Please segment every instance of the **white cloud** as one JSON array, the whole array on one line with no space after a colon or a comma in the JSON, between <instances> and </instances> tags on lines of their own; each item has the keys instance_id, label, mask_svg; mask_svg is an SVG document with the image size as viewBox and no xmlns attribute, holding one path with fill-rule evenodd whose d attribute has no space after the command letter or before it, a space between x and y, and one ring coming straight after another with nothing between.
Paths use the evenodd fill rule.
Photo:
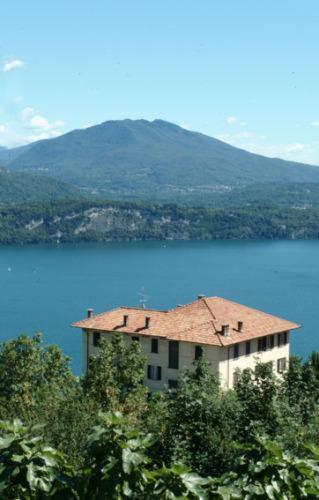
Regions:
<instances>
[{"instance_id":1,"label":"white cloud","mask_svg":"<svg viewBox=\"0 0 319 500\"><path fill-rule=\"evenodd\" d=\"M24 67L25 65L24 61L20 59L13 59L3 64L3 72L7 72L11 71L15 69L19 69Z\"/></svg>"},{"instance_id":2,"label":"white cloud","mask_svg":"<svg viewBox=\"0 0 319 500\"><path fill-rule=\"evenodd\" d=\"M51 130L52 131L62 127L65 125L65 122L61 120L58 120L52 123L48 123L50 122L44 117L40 115L36 114L36 115L30 117L28 121L28 126L29 128L41 131L47 131Z\"/></svg>"},{"instance_id":3,"label":"white cloud","mask_svg":"<svg viewBox=\"0 0 319 500\"><path fill-rule=\"evenodd\" d=\"M25 129L32 130L21 138L21 143L28 143L40 140L52 138L56 137L62 134L61 128L64 127L65 123L63 120L57 120L53 122L49 122L49 120L43 116L33 107L27 106L22 110L21 114L21 118Z\"/></svg>"},{"instance_id":4,"label":"white cloud","mask_svg":"<svg viewBox=\"0 0 319 500\"><path fill-rule=\"evenodd\" d=\"M4 133L6 130L6 129L5 125L1 124L0 125L0 133Z\"/></svg>"},{"instance_id":5,"label":"white cloud","mask_svg":"<svg viewBox=\"0 0 319 500\"><path fill-rule=\"evenodd\" d=\"M293 153L303 151L305 147L305 145L300 143L293 143L288 145L284 148L287 153Z\"/></svg>"},{"instance_id":6,"label":"white cloud","mask_svg":"<svg viewBox=\"0 0 319 500\"><path fill-rule=\"evenodd\" d=\"M21 115L23 121L26 121L31 117L36 114L36 110L34 108L30 107L27 107L22 110Z\"/></svg>"},{"instance_id":7,"label":"white cloud","mask_svg":"<svg viewBox=\"0 0 319 500\"><path fill-rule=\"evenodd\" d=\"M237 121L238 120L236 116L229 116L226 120L228 124L235 124Z\"/></svg>"},{"instance_id":8,"label":"white cloud","mask_svg":"<svg viewBox=\"0 0 319 500\"><path fill-rule=\"evenodd\" d=\"M48 130L50 129L50 125L47 119L43 117L40 115L34 115L33 117L32 115L28 123L28 127L33 129L44 130Z\"/></svg>"},{"instance_id":9,"label":"white cloud","mask_svg":"<svg viewBox=\"0 0 319 500\"><path fill-rule=\"evenodd\" d=\"M54 138L59 136L62 135L62 132L58 130L49 130L45 131L35 131L35 133L30 134L20 138L20 143L23 144L31 143L37 141Z\"/></svg>"},{"instance_id":10,"label":"white cloud","mask_svg":"<svg viewBox=\"0 0 319 500\"><path fill-rule=\"evenodd\" d=\"M311 125L315 127L319 127L319 120L316 120L312 122Z\"/></svg>"}]
</instances>

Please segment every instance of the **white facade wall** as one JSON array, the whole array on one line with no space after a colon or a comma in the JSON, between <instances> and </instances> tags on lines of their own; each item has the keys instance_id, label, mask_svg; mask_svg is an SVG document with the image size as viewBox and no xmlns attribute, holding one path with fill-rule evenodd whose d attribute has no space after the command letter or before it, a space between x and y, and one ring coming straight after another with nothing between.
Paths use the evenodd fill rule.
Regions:
<instances>
[{"instance_id":1,"label":"white facade wall","mask_svg":"<svg viewBox=\"0 0 319 500\"><path fill-rule=\"evenodd\" d=\"M247 368L254 369L257 363L259 362L263 363L272 362L273 366L273 370L278 376L277 367L277 359L286 358L287 365L289 361L289 342L285 345L277 346L277 335L275 335L275 344L273 348L269 348L265 351L258 351L258 339L251 340L251 351L250 355L245 355L245 342L239 344L239 357L234 359L234 346L224 349L223 353L224 357L219 364L219 373L222 387L227 388L232 388L234 384L234 374L236 369L243 370Z\"/></svg>"},{"instance_id":2,"label":"white facade wall","mask_svg":"<svg viewBox=\"0 0 319 500\"><path fill-rule=\"evenodd\" d=\"M239 357L234 359L234 346L226 347L221 347L205 345L201 345L203 351L203 355L210 364L213 373L219 374L222 388L232 388L234 381L234 374L237 369L254 368L257 362L272 362L274 372L277 373L277 360L281 358L286 358L287 364L289 360L289 342L285 345L277 347L277 335L275 335L275 344L273 348L258 353L258 339L251 340L251 353L245 356L245 342L239 343ZM147 362L145 371L144 384L152 391L162 390L168 386L170 380L177 381L184 369L194 369L195 350L195 346L200 344L188 342L179 342L179 369L173 369L168 367L169 355L169 340L158 337L151 337L135 334L139 339L142 351L147 356ZM82 341L83 351L83 366L84 372L87 368L88 359L93 356L98 352L98 348L93 345L93 331L83 331ZM161 380L152 380L147 377L147 365L157 366L161 366ZM158 353L151 353L151 342L152 338L158 338ZM101 338L111 338L112 332L101 333ZM126 342L132 342L132 335L124 334Z\"/></svg>"}]
</instances>

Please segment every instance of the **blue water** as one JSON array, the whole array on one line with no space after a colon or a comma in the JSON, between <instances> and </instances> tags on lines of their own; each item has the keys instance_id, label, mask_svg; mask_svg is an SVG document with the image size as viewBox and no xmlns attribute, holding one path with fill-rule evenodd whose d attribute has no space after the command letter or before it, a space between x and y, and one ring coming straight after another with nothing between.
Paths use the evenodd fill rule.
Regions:
<instances>
[{"instance_id":1,"label":"blue water","mask_svg":"<svg viewBox=\"0 0 319 500\"><path fill-rule=\"evenodd\" d=\"M210 242L154 242L95 244L48 246L0 247L0 269L1 291L0 314L0 341L12 338L22 332L31 334L35 331L43 331L45 342L56 343L72 358L74 372L81 373L81 334L79 330L70 328L70 323L85 317L87 308L92 306L97 313L119 305L139 305L142 287L147 298L147 307L166 308L193 300L198 294L217 295L249 305L303 324L303 328L292 334L292 352L305 357L313 350L319 350L318 318L319 314L319 241L219 241Z\"/></svg>"}]
</instances>

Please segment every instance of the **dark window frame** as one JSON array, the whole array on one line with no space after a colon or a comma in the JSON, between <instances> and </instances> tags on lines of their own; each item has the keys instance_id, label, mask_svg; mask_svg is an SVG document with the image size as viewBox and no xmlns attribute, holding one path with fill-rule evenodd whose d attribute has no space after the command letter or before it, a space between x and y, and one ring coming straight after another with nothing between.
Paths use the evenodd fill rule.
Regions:
<instances>
[{"instance_id":1,"label":"dark window frame","mask_svg":"<svg viewBox=\"0 0 319 500\"><path fill-rule=\"evenodd\" d=\"M268 347L269 349L273 349L275 346L275 337L274 335L270 335L268 338Z\"/></svg>"},{"instance_id":2,"label":"dark window frame","mask_svg":"<svg viewBox=\"0 0 319 500\"><path fill-rule=\"evenodd\" d=\"M94 331L93 334L93 345L94 347L98 347L100 343L101 337L101 333L97 331Z\"/></svg>"},{"instance_id":3,"label":"dark window frame","mask_svg":"<svg viewBox=\"0 0 319 500\"><path fill-rule=\"evenodd\" d=\"M177 389L178 385L178 380L170 379L168 381L168 388L171 389Z\"/></svg>"},{"instance_id":4,"label":"dark window frame","mask_svg":"<svg viewBox=\"0 0 319 500\"><path fill-rule=\"evenodd\" d=\"M132 336L132 341L140 342L138 341L140 341L140 337L138 336Z\"/></svg>"},{"instance_id":5,"label":"dark window frame","mask_svg":"<svg viewBox=\"0 0 319 500\"><path fill-rule=\"evenodd\" d=\"M161 366L149 365L147 367L147 375L148 379L155 381L159 381L162 380L162 371ZM152 371L153 367L155 370L155 376L152 375Z\"/></svg>"},{"instance_id":6,"label":"dark window frame","mask_svg":"<svg viewBox=\"0 0 319 500\"><path fill-rule=\"evenodd\" d=\"M245 346L245 355L248 356L251 354L251 341L247 340L249 341L246 341Z\"/></svg>"},{"instance_id":7,"label":"dark window frame","mask_svg":"<svg viewBox=\"0 0 319 500\"><path fill-rule=\"evenodd\" d=\"M238 343L233 346L233 358L236 359L240 357L240 344Z\"/></svg>"},{"instance_id":8,"label":"dark window frame","mask_svg":"<svg viewBox=\"0 0 319 500\"><path fill-rule=\"evenodd\" d=\"M196 361L200 359L201 357L202 359L203 353L203 347L200 345L195 345L194 356L194 360Z\"/></svg>"},{"instance_id":9,"label":"dark window frame","mask_svg":"<svg viewBox=\"0 0 319 500\"><path fill-rule=\"evenodd\" d=\"M168 368L173 369L179 369L179 342L177 341L171 340L170 342L169 340L168 353Z\"/></svg>"},{"instance_id":10,"label":"dark window frame","mask_svg":"<svg viewBox=\"0 0 319 500\"><path fill-rule=\"evenodd\" d=\"M267 350L267 336L262 337L258 338L258 352L263 352Z\"/></svg>"},{"instance_id":11,"label":"dark window frame","mask_svg":"<svg viewBox=\"0 0 319 500\"><path fill-rule=\"evenodd\" d=\"M279 347L289 344L289 332L287 331L279 333L278 332L277 345Z\"/></svg>"},{"instance_id":12,"label":"dark window frame","mask_svg":"<svg viewBox=\"0 0 319 500\"><path fill-rule=\"evenodd\" d=\"M156 338L152 338L151 341L151 353L157 353L157 355L159 351L158 348L158 339Z\"/></svg>"},{"instance_id":13,"label":"dark window frame","mask_svg":"<svg viewBox=\"0 0 319 500\"><path fill-rule=\"evenodd\" d=\"M286 357L282 357L282 358L277 359L277 372L280 373L284 373L286 371L287 367L287 359ZM283 367L281 366L283 363Z\"/></svg>"}]
</instances>

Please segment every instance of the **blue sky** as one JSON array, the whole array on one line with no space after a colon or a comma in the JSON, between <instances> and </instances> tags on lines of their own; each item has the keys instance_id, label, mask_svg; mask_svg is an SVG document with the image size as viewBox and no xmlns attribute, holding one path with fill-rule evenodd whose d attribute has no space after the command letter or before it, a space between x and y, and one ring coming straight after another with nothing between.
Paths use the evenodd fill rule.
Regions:
<instances>
[{"instance_id":1,"label":"blue sky","mask_svg":"<svg viewBox=\"0 0 319 500\"><path fill-rule=\"evenodd\" d=\"M161 118L216 137L243 148L263 154L319 164L319 0L269 0L265 1L247 0L71 0L55 0L51 2L11 0L0 5L0 144L10 146L50 137L111 119L136 118L154 119Z\"/></svg>"}]
</instances>

